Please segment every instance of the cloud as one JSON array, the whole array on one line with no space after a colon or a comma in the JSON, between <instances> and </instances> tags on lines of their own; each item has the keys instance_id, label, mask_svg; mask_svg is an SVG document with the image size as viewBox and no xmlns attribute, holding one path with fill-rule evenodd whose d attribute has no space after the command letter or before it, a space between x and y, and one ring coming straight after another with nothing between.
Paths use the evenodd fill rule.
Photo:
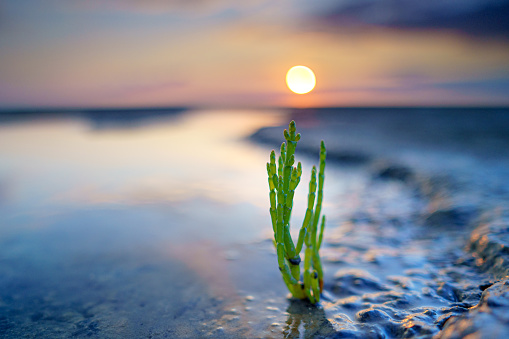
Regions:
<instances>
[{"instance_id":1,"label":"cloud","mask_svg":"<svg viewBox=\"0 0 509 339\"><path fill-rule=\"evenodd\" d=\"M504 95L508 92L509 88L509 78L497 78L493 79L479 79L469 80L450 82L439 83L434 86L438 88L453 89L459 91L471 93L483 93L495 95Z\"/></svg>"},{"instance_id":2,"label":"cloud","mask_svg":"<svg viewBox=\"0 0 509 339\"><path fill-rule=\"evenodd\" d=\"M418 29L451 30L466 34L475 37L483 37L494 36L504 38L509 38L509 0L453 0L449 1L437 0L341 0L329 1L321 0L321 6L309 9L315 22L322 23L328 26L350 28L363 28L367 26L378 26L405 29Z\"/></svg>"},{"instance_id":3,"label":"cloud","mask_svg":"<svg viewBox=\"0 0 509 339\"><path fill-rule=\"evenodd\" d=\"M78 1L67 1L63 3L59 0L56 0L59 5L70 6L80 10L101 11L126 12L136 14L159 15L173 14L203 15L225 11L242 11L251 7L256 6L267 0L254 0L238 2L234 2L227 0L134 0L113 0L105 2L101 0Z\"/></svg>"}]
</instances>

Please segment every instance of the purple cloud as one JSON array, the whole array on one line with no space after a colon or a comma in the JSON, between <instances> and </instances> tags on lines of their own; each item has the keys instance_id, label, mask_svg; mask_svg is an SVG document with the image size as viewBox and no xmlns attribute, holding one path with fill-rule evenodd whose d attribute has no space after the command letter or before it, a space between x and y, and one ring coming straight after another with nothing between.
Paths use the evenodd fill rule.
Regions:
<instances>
[{"instance_id":1,"label":"purple cloud","mask_svg":"<svg viewBox=\"0 0 509 339\"><path fill-rule=\"evenodd\" d=\"M321 7L314 11L313 19L320 23L331 26L355 28L362 28L366 26L377 26L407 29L418 29L451 30L466 34L473 37L487 37L492 36L504 38L509 38L509 0L458 0L454 1L432 0L425 1L419 0L351 0L341 1L337 0L323 3Z\"/></svg>"}]
</instances>

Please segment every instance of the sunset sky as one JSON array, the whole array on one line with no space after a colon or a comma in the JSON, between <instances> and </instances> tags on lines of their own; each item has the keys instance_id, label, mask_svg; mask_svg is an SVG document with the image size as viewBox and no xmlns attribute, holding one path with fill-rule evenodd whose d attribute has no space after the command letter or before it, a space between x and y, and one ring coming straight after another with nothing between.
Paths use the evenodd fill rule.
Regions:
<instances>
[{"instance_id":1,"label":"sunset sky","mask_svg":"<svg viewBox=\"0 0 509 339\"><path fill-rule=\"evenodd\" d=\"M49 107L80 107L183 106L216 107L314 106L509 105L509 1L503 0L252 0L235 1L217 0L86 0L0 0L0 108ZM317 86L310 94L298 95L289 91L285 83L286 71L294 65L306 65L316 73Z\"/></svg>"}]
</instances>

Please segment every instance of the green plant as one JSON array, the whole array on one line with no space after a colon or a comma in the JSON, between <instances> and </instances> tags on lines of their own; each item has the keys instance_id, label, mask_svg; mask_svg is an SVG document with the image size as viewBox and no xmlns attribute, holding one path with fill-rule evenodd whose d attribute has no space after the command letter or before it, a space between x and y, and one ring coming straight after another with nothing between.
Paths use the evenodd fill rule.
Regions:
<instances>
[{"instance_id":1,"label":"green plant","mask_svg":"<svg viewBox=\"0 0 509 339\"><path fill-rule=\"evenodd\" d=\"M289 125L289 129L283 131L286 142L282 143L277 165L275 151L272 150L267 168L270 195L270 213L274 235L274 244L276 248L279 269L286 285L293 296L300 299L308 299L313 304L319 301L323 286L323 272L319 252L322 242L325 223L325 216L322 217L320 231L317 236L323 197L323 189L326 154L325 143L321 140L320 155L320 160L317 186L317 169L313 166L309 186L308 202L305 216L299 234L296 246L292 239L290 232L290 220L293 204L294 193L300 181L302 173L302 167L300 162L294 167L296 143L300 140L300 133L296 134L296 122L292 120ZM301 282L300 265L301 261L300 254L304 243L306 245L304 261L304 270Z\"/></svg>"}]
</instances>

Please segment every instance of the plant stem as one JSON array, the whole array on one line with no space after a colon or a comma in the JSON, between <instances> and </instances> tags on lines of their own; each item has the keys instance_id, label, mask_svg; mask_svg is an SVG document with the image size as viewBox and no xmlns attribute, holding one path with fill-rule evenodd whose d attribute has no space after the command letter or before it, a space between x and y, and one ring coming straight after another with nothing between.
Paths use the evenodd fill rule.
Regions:
<instances>
[{"instance_id":1,"label":"plant stem","mask_svg":"<svg viewBox=\"0 0 509 339\"><path fill-rule=\"evenodd\" d=\"M288 130L284 129L284 136L286 140L281 146L277 166L274 149L270 155L270 161L267 165L267 170L269 187L270 213L274 236L279 269L287 288L295 298L303 299L307 298L312 303L318 302L323 288L323 272L319 254L319 250L322 244L325 224L325 216L322 217L319 236L317 237L318 222L320 218L323 196L324 175L326 152L324 142L321 142L320 153L320 160L317 185L317 168L313 166L309 184L308 203L305 215L297 241L296 247L290 233L290 220L293 207L293 200L295 191L300 181L302 173L302 167L300 162L294 167L296 144L300 139L300 134L296 134L295 122L291 120ZM306 244L303 275L301 281L300 265L301 261L300 254L304 243Z\"/></svg>"}]
</instances>

